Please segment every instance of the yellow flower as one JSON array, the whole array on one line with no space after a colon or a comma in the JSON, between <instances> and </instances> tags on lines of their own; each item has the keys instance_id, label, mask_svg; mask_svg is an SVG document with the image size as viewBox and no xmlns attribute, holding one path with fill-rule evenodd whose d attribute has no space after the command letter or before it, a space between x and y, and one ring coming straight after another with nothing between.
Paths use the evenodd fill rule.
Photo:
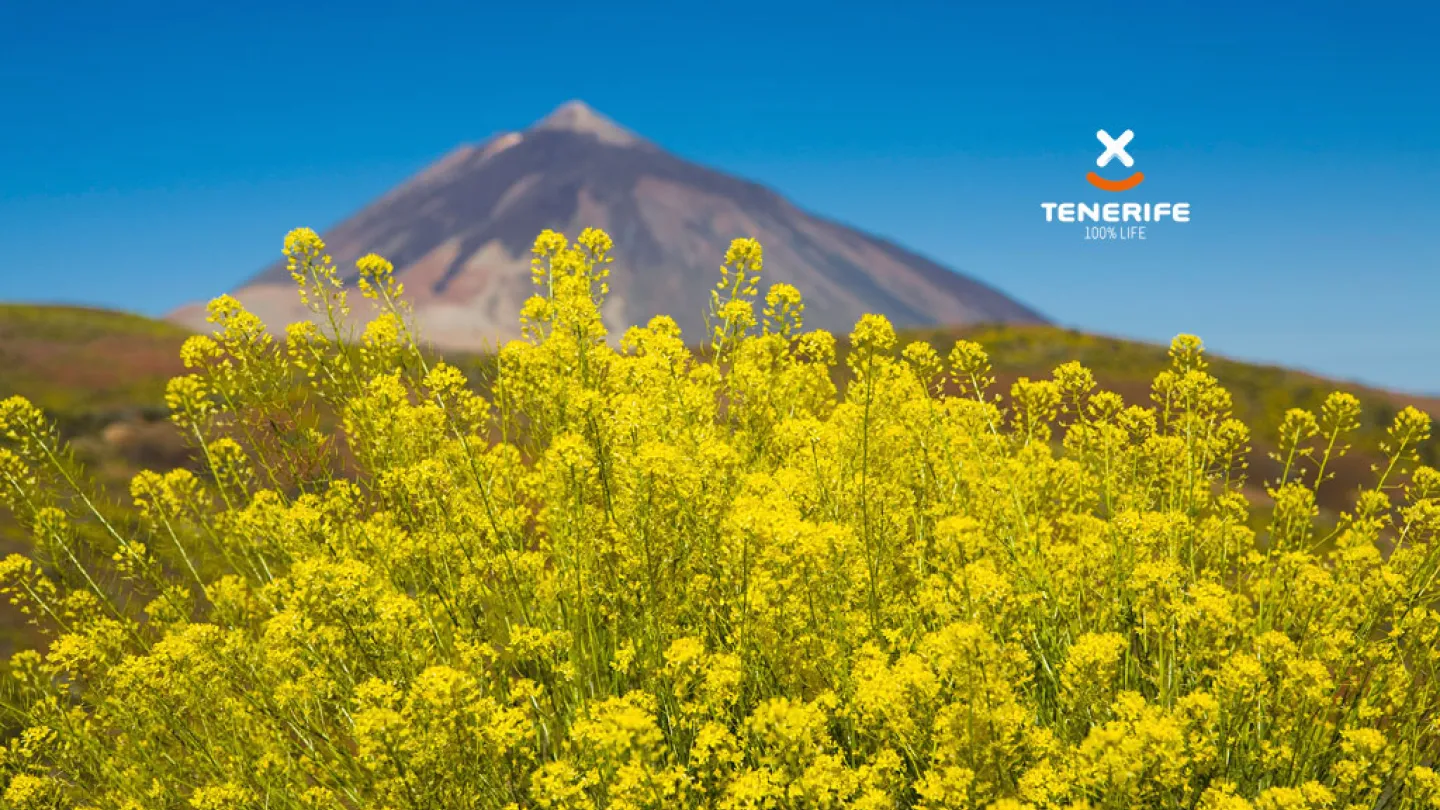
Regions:
<instances>
[{"instance_id":1,"label":"yellow flower","mask_svg":"<svg viewBox=\"0 0 1440 810\"><path fill-rule=\"evenodd\" d=\"M615 244L602 230L540 234L530 251L536 294L521 307L523 336L488 357L436 356L417 333L393 264L372 254L356 262L360 289L379 312L357 335L340 274L317 233L300 228L284 244L308 319L287 328L284 345L233 296L212 301L213 335L188 339L166 401L196 463L134 476L125 508L92 489L54 420L18 396L0 401L0 499L27 551L0 561L0 592L47 637L43 650L17 652L6 671L12 736L0 749L6 807L621 808L1036 808L1193 807L1205 810L1437 807L1440 685L1434 681L1440 493L1425 413L1405 408L1387 429L1363 420L1358 398L1343 393L1260 418L1254 445L1277 456L1264 481L1246 480L1253 436L1192 335L1177 336L1143 406L1103 387L1078 361L1018 381L980 344L1031 337L1005 328L978 330L947 352L871 313L847 337L802 330L803 296L783 282L757 298L764 251L750 238L731 243L709 302L706 336L684 336L668 314L611 341L601 314ZM1336 462L1358 440L1384 443L1380 468L1336 514Z\"/></svg>"}]
</instances>

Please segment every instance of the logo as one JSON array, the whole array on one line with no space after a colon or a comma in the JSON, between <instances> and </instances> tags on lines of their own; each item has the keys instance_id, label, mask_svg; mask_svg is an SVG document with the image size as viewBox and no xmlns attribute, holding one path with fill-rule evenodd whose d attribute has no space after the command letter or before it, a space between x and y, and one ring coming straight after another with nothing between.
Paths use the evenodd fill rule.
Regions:
<instances>
[{"instance_id":1,"label":"logo","mask_svg":"<svg viewBox=\"0 0 1440 810\"><path fill-rule=\"evenodd\" d=\"M1097 241L1144 241L1147 237L1147 223L1170 222L1187 224L1190 220L1190 204L1186 202L1153 202L1127 201L1123 202L1041 202L1046 222L1075 223L1119 223L1084 227L1085 239ZM1096 160L1096 167L1102 169L1117 163L1126 169L1133 168L1136 161L1127 149L1135 139L1134 130L1126 129L1117 137L1112 137L1105 129L1096 131L1096 138L1105 149ZM1128 192L1139 186L1147 178L1143 172L1135 171L1122 179L1108 179L1092 169L1085 176L1091 187L1110 193Z\"/></svg>"},{"instance_id":2,"label":"logo","mask_svg":"<svg viewBox=\"0 0 1440 810\"><path fill-rule=\"evenodd\" d=\"M1112 138L1104 129L1097 131L1097 138L1106 148L1096 162L1098 167L1104 168L1116 157L1127 168L1134 166L1134 160L1124 148L1135 138L1132 130L1127 129L1117 138ZM1137 171L1124 180L1115 181L1107 180L1092 170L1087 175L1087 179L1094 187L1111 192L1123 192L1134 188L1144 181L1144 173Z\"/></svg>"}]
</instances>

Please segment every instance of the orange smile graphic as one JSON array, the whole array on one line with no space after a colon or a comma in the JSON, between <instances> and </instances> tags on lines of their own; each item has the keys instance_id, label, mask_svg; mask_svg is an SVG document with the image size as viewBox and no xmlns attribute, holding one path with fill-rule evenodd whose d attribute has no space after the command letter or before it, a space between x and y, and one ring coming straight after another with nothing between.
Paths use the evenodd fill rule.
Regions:
<instances>
[{"instance_id":1,"label":"orange smile graphic","mask_svg":"<svg viewBox=\"0 0 1440 810\"><path fill-rule=\"evenodd\" d=\"M1130 190L1139 185L1144 179L1144 173L1137 171L1127 178L1115 182L1104 178L1092 171L1087 174L1086 179L1097 188L1111 192L1121 192Z\"/></svg>"}]
</instances>

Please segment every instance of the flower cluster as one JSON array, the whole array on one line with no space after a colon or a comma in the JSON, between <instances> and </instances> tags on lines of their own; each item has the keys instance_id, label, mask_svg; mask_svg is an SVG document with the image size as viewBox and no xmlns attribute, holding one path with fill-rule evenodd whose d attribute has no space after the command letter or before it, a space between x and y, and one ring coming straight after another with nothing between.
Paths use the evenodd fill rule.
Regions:
<instances>
[{"instance_id":1,"label":"flower cluster","mask_svg":"<svg viewBox=\"0 0 1440 810\"><path fill-rule=\"evenodd\" d=\"M1192 336L1179 337L1147 403L1125 402L1075 362L998 392L983 346L903 344L885 317L866 315L845 340L803 328L803 300L792 286L760 288L761 245L740 239L726 255L699 353L664 315L612 339L600 315L612 245L594 229L575 242L548 231L534 245L535 296L523 308L524 338L502 347L484 379L472 380L422 349L389 262L362 258L359 289L381 314L357 337L340 275L313 231L291 233L285 255L313 318L276 339L231 297L211 306L216 332L185 345L189 373L169 388L174 421L195 445L197 467L135 477L132 512L118 519L89 494L44 415L19 397L0 403L0 500L34 536L34 554L0 562L0 590L52 635L49 650L19 652L9 664L0 788L5 807L166 808L1099 808L1311 809L1440 807L1440 472L1417 463L1431 420L1413 408L1396 415L1375 479L1336 522L1317 517L1316 494L1357 423L1358 402L1336 393L1320 413L1288 413L1278 436L1279 477L1252 488L1243 469L1250 438Z\"/></svg>"}]
</instances>

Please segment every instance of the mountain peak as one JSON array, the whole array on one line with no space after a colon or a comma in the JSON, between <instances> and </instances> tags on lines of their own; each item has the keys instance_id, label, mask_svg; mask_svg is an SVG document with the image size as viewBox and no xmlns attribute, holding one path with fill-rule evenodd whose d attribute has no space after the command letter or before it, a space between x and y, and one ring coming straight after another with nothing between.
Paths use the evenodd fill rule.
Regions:
<instances>
[{"instance_id":1,"label":"mountain peak","mask_svg":"<svg viewBox=\"0 0 1440 810\"><path fill-rule=\"evenodd\" d=\"M596 111L581 100L572 100L561 105L529 128L533 131L550 130L592 135L601 142L621 146L632 146L643 143L642 139Z\"/></svg>"},{"instance_id":2,"label":"mountain peak","mask_svg":"<svg viewBox=\"0 0 1440 810\"><path fill-rule=\"evenodd\" d=\"M392 262L424 338L443 349L485 350L522 335L519 314L534 293L532 258L536 235L548 228L577 236L585 227L601 227L614 238L619 258L601 316L614 337L661 314L670 315L692 343L710 333L704 310L715 282L715 268L736 237L756 238L765 246L768 279L792 285L805 294L805 326L845 335L864 314L884 314L898 327L1044 321L1042 316L989 287L888 242L806 212L758 184L685 161L612 122L582 102L572 100L528 128L459 148L324 233L328 251L340 267L351 267L369 252L380 253ZM285 260L272 264L235 293L249 310L277 329L313 315L298 297ZM208 330L203 305L176 312L178 322ZM342 278L353 284L357 271L345 271Z\"/></svg>"}]
</instances>

